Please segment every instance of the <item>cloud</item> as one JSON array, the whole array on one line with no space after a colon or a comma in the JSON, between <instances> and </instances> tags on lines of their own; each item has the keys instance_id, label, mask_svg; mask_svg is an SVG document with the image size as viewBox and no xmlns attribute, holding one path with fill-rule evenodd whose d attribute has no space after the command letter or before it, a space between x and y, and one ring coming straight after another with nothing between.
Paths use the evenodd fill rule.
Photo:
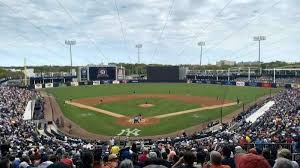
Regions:
<instances>
[{"instance_id":1,"label":"cloud","mask_svg":"<svg viewBox=\"0 0 300 168\"><path fill-rule=\"evenodd\" d=\"M7 58L2 60L0 65L21 65L24 57L28 57L28 64L55 64L64 65L69 64L68 55L68 47L63 43L67 39L74 39L78 42L73 48L74 64L81 65L90 63L127 62L136 62L137 52L135 44L142 43L143 47L141 51L142 62L149 63L180 64L197 64L199 60L199 52L198 41L205 41L203 63L212 63L221 59L233 59L237 61L255 61L257 50L257 46L251 38L256 35L267 35L267 40L262 43L263 60L267 61L280 60L287 60L294 61L299 60L297 43L299 39L300 2L293 0L284 0L272 7L271 6L279 0L233 0L219 15L215 17L230 0L174 0L172 11L161 39L159 40L160 34L167 18L172 0L145 0L141 1L123 0L116 0L125 36L125 41L123 36L115 5L114 0L92 0L88 1L82 0L0 0L0 57Z\"/></svg>"}]
</instances>

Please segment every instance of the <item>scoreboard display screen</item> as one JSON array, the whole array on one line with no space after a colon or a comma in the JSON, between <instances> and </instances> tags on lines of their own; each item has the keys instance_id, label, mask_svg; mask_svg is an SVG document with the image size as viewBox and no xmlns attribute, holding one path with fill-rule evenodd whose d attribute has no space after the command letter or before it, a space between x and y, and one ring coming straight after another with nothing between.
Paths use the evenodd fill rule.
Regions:
<instances>
[{"instance_id":1,"label":"scoreboard display screen","mask_svg":"<svg viewBox=\"0 0 300 168\"><path fill-rule=\"evenodd\" d=\"M89 79L90 81L105 80L116 80L116 67L89 67Z\"/></svg>"},{"instance_id":2,"label":"scoreboard display screen","mask_svg":"<svg viewBox=\"0 0 300 168\"><path fill-rule=\"evenodd\" d=\"M151 82L175 82L179 80L179 66L164 66L160 67L156 66L148 66L147 69L147 80Z\"/></svg>"}]
</instances>

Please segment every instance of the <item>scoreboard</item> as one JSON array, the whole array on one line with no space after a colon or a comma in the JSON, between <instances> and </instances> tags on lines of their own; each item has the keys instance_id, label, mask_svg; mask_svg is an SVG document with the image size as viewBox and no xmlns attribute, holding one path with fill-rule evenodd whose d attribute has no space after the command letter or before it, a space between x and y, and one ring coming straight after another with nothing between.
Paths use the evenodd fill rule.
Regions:
<instances>
[{"instance_id":1,"label":"scoreboard","mask_svg":"<svg viewBox=\"0 0 300 168\"><path fill-rule=\"evenodd\" d=\"M80 67L79 70L79 81L112 81L117 79L117 68L114 66L89 66L85 67Z\"/></svg>"},{"instance_id":2,"label":"scoreboard","mask_svg":"<svg viewBox=\"0 0 300 168\"><path fill-rule=\"evenodd\" d=\"M179 66L148 66L147 69L147 80L151 82L174 82L179 81Z\"/></svg>"}]
</instances>

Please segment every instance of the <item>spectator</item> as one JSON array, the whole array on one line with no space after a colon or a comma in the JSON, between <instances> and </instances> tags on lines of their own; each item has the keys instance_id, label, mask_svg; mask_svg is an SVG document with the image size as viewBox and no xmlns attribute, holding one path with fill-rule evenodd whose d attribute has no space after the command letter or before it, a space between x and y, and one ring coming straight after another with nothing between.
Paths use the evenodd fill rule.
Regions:
<instances>
[{"instance_id":1,"label":"spectator","mask_svg":"<svg viewBox=\"0 0 300 168\"><path fill-rule=\"evenodd\" d=\"M290 160L292 162L293 168L299 168L299 166L297 162L293 161L292 160L292 155L290 150L286 149L282 148L284 149L279 150L277 154L277 158L284 158Z\"/></svg>"},{"instance_id":2,"label":"spectator","mask_svg":"<svg viewBox=\"0 0 300 168\"><path fill-rule=\"evenodd\" d=\"M228 146L224 146L222 149L222 158L223 156L222 163L223 165L227 165L231 167L229 168L235 168L235 165L233 157L232 159L231 156L232 152Z\"/></svg>"},{"instance_id":3,"label":"spectator","mask_svg":"<svg viewBox=\"0 0 300 168\"><path fill-rule=\"evenodd\" d=\"M194 165L198 168L199 168L203 167L204 161L205 163L206 155L206 154L203 149L200 149L197 153L196 155L197 165Z\"/></svg>"},{"instance_id":4,"label":"spectator","mask_svg":"<svg viewBox=\"0 0 300 168\"><path fill-rule=\"evenodd\" d=\"M192 152L188 151L189 152L185 152L183 156L183 157L180 158L178 162L173 165L172 168L177 168L175 167L184 168L192 168L196 167L194 165L195 160L196 162L196 158L195 156Z\"/></svg>"},{"instance_id":5,"label":"spectator","mask_svg":"<svg viewBox=\"0 0 300 168\"><path fill-rule=\"evenodd\" d=\"M65 154L64 152L63 159L62 158L61 162L67 165L71 168L73 167L73 162L69 155L70 154L66 152Z\"/></svg>"},{"instance_id":6,"label":"spectator","mask_svg":"<svg viewBox=\"0 0 300 168\"><path fill-rule=\"evenodd\" d=\"M101 168L102 167L101 160L102 160L101 157L102 153L101 149L96 149L94 152L94 166L92 167L97 168Z\"/></svg>"},{"instance_id":7,"label":"spectator","mask_svg":"<svg viewBox=\"0 0 300 168\"><path fill-rule=\"evenodd\" d=\"M192 135L179 135L174 138L164 138L158 141L151 140L149 149L143 144L145 141L139 141L133 142L130 150L128 146L123 149L115 145L114 138L112 138L111 143L107 142L91 140L86 140L70 137L59 133L47 134L47 124L45 124L44 134L37 134L37 129L36 125L29 121L25 121L21 118L28 101L39 96L35 91L14 87L6 87L0 85L0 154L1 158L0 165L7 168L7 160L4 158L9 158L8 163L12 168L17 168L24 167L29 168L34 166L40 168L47 167L73 167L80 168L84 167L107 168L114 168L118 166L118 158L133 160L133 168L140 168L146 165L152 166L181 167L202 167L204 162L210 161L211 164L206 164L205 167L229 167L227 165L233 168L253 167L258 168L268 168L274 165L276 157L277 149L280 148L279 143L287 143L291 150L283 149L278 151L278 157L276 161L276 166L280 167L286 162L283 158L287 159L292 163L293 167L298 167L298 163L291 161L292 157L291 149L294 152L300 151L299 143L300 141L298 136L300 123L299 117L300 113L299 109L300 105L300 90L294 89L283 90L279 94L258 103L239 115L230 123L231 127L225 124L221 126L219 122L212 122L207 125L207 129L200 130ZM275 104L254 122L246 122L247 117L253 114L266 103L273 100ZM246 149L253 145L248 142L255 142L255 148L249 150L249 154L244 154ZM272 151L266 150L261 151L265 145L272 143ZM214 150L222 152L223 161ZM125 162L123 167L132 166ZM208 151L213 151L208 159ZM262 152L264 158L257 156ZM233 160L233 152L236 155ZM191 149L194 152L187 152ZM39 124L44 126L44 122Z\"/></svg>"},{"instance_id":8,"label":"spectator","mask_svg":"<svg viewBox=\"0 0 300 168\"><path fill-rule=\"evenodd\" d=\"M29 156L25 155L23 156L22 157L21 162L19 166L19 168L31 168L30 163L31 163L30 160Z\"/></svg>"},{"instance_id":9,"label":"spectator","mask_svg":"<svg viewBox=\"0 0 300 168\"><path fill-rule=\"evenodd\" d=\"M118 158L116 154L110 154L108 158L108 162L104 164L103 168L114 168L118 167Z\"/></svg>"},{"instance_id":10,"label":"spectator","mask_svg":"<svg viewBox=\"0 0 300 168\"><path fill-rule=\"evenodd\" d=\"M275 163L275 160L271 159L271 153L269 149L264 149L262 153L263 157L267 160L271 167L273 167Z\"/></svg>"},{"instance_id":11,"label":"spectator","mask_svg":"<svg viewBox=\"0 0 300 168\"><path fill-rule=\"evenodd\" d=\"M94 157L92 153L93 152L88 151L84 151L82 154L82 158L80 159L82 159L83 167L86 168L93 168L94 162Z\"/></svg>"},{"instance_id":12,"label":"spectator","mask_svg":"<svg viewBox=\"0 0 300 168\"><path fill-rule=\"evenodd\" d=\"M278 158L275 163L274 167L272 168L293 168L293 165L291 161L285 158Z\"/></svg>"},{"instance_id":13,"label":"spectator","mask_svg":"<svg viewBox=\"0 0 300 168\"><path fill-rule=\"evenodd\" d=\"M17 156L12 163L12 167L15 168L19 168L19 166L21 162L20 158L22 157L22 153L20 152L18 152Z\"/></svg>"},{"instance_id":14,"label":"spectator","mask_svg":"<svg viewBox=\"0 0 300 168\"><path fill-rule=\"evenodd\" d=\"M141 168L141 163L139 163L138 159L138 155L135 153L132 154L132 159L134 168Z\"/></svg>"},{"instance_id":15,"label":"spectator","mask_svg":"<svg viewBox=\"0 0 300 168\"><path fill-rule=\"evenodd\" d=\"M59 162L60 163L55 163L50 165L50 166L47 167L49 168L69 168L69 166L63 163Z\"/></svg>"},{"instance_id":16,"label":"spectator","mask_svg":"<svg viewBox=\"0 0 300 168\"><path fill-rule=\"evenodd\" d=\"M177 156L175 151L170 151L169 155L168 156L168 161L174 163L175 163L175 159L173 159Z\"/></svg>"},{"instance_id":17,"label":"spectator","mask_svg":"<svg viewBox=\"0 0 300 168\"><path fill-rule=\"evenodd\" d=\"M145 162L148 158L147 154L148 156L148 149L146 148L142 151L144 152L140 155L139 160L141 162Z\"/></svg>"},{"instance_id":18,"label":"spectator","mask_svg":"<svg viewBox=\"0 0 300 168\"><path fill-rule=\"evenodd\" d=\"M271 168L271 167L266 159L260 156L251 153L249 154L240 154L236 156L235 157L235 164L236 168Z\"/></svg>"},{"instance_id":19,"label":"spectator","mask_svg":"<svg viewBox=\"0 0 300 168\"><path fill-rule=\"evenodd\" d=\"M120 164L119 167L120 168L134 168L132 161L128 159L123 160Z\"/></svg>"},{"instance_id":20,"label":"spectator","mask_svg":"<svg viewBox=\"0 0 300 168\"><path fill-rule=\"evenodd\" d=\"M226 165L222 165L222 157L220 153L216 151L212 151L210 154L210 162L208 162L204 164L204 168L230 168L230 166Z\"/></svg>"},{"instance_id":21,"label":"spectator","mask_svg":"<svg viewBox=\"0 0 300 168\"><path fill-rule=\"evenodd\" d=\"M10 164L9 159L5 158L4 158L0 160L0 168L10 168Z\"/></svg>"},{"instance_id":22,"label":"spectator","mask_svg":"<svg viewBox=\"0 0 300 168\"><path fill-rule=\"evenodd\" d=\"M39 167L37 168L46 168L50 165L54 163L53 162L48 160L48 156L46 154L42 154L41 159L41 164L37 166Z\"/></svg>"}]
</instances>

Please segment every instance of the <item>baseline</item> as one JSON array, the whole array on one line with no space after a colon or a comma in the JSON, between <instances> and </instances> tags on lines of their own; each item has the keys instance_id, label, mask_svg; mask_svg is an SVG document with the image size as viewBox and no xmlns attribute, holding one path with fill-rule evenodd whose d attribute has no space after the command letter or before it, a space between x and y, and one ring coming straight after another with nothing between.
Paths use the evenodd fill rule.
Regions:
<instances>
[{"instance_id":1,"label":"baseline","mask_svg":"<svg viewBox=\"0 0 300 168\"><path fill-rule=\"evenodd\" d=\"M115 113L105 110L101 109L86 105L74 102L69 101L65 101L65 103L71 105L81 108L83 108L98 112L108 115L113 117L120 118L126 117L127 116Z\"/></svg>"},{"instance_id":2,"label":"baseline","mask_svg":"<svg viewBox=\"0 0 300 168\"><path fill-rule=\"evenodd\" d=\"M205 110L216 109L216 108L225 107L232 106L238 104L235 102L233 103L229 103L221 105L215 105L204 107L193 109L187 110L171 113L155 116L153 117L156 118L164 118L168 117L173 116L184 114L197 112Z\"/></svg>"}]
</instances>

